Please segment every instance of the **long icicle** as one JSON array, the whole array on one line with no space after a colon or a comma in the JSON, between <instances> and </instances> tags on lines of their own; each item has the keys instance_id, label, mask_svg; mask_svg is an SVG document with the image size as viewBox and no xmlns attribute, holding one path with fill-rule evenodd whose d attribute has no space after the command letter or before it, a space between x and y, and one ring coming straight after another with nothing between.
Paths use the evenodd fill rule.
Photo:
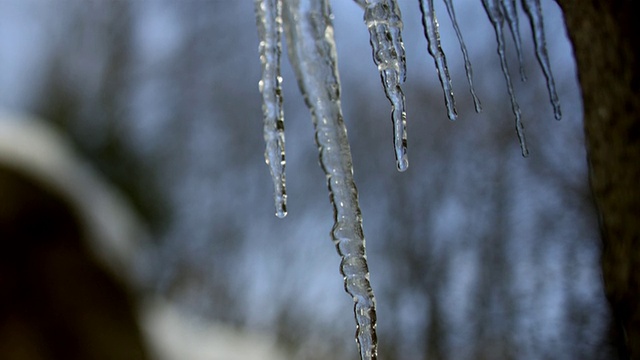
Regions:
<instances>
[{"instance_id":1,"label":"long icicle","mask_svg":"<svg viewBox=\"0 0 640 360\"><path fill-rule=\"evenodd\" d=\"M554 112L554 117L558 120L560 120L562 116L559 98L558 97L547 51L542 12L541 5L539 0L522 0L523 7L529 18L534 38L537 58L546 79L547 87Z\"/></svg>"},{"instance_id":2,"label":"long icicle","mask_svg":"<svg viewBox=\"0 0 640 360\"><path fill-rule=\"evenodd\" d=\"M482 109L480 101L476 94L475 89L473 83L473 74L471 62L469 58L468 52L460 29L457 20L452 0L444 0L447 10L459 42L460 47L462 52L465 65L465 69L468 82L470 88L470 92L472 96L474 103L475 111L479 113Z\"/></svg>"},{"instance_id":3,"label":"long icicle","mask_svg":"<svg viewBox=\"0 0 640 360\"><path fill-rule=\"evenodd\" d=\"M425 36L428 43L428 52L433 58L436 66L437 72L444 94L445 103L449 119L456 120L457 114L451 81L444 52L441 46L439 31L439 27L434 8L433 0L420 0L420 9L422 13L422 22ZM428 6L425 8L425 1Z\"/></svg>"},{"instance_id":4,"label":"long icicle","mask_svg":"<svg viewBox=\"0 0 640 360\"><path fill-rule=\"evenodd\" d=\"M517 11L516 0L502 0L502 4L507 22L509 26L516 49L517 54L519 63L520 76L522 81L526 81L526 76L524 68L524 62L523 58L521 38L519 30L519 20Z\"/></svg>"},{"instance_id":5,"label":"long icicle","mask_svg":"<svg viewBox=\"0 0 640 360\"><path fill-rule=\"evenodd\" d=\"M274 186L275 215L281 218L286 217L287 211L286 204L285 153L284 118L283 114L280 69L282 26L282 0L255 0L255 6L256 20L259 38L259 51L262 68L262 78L259 83L259 88L262 94L263 102L262 108L264 120L263 133L266 145L265 152L265 160L270 170Z\"/></svg>"},{"instance_id":6,"label":"long icicle","mask_svg":"<svg viewBox=\"0 0 640 360\"><path fill-rule=\"evenodd\" d=\"M364 19L369 31L374 61L378 68L386 95L392 106L392 114L394 145L397 169L404 172L408 167L405 98L401 86L406 78L406 64L404 48L401 34L403 26L400 10L396 0L365 0ZM357 4L362 5L363 0L356 0Z\"/></svg>"},{"instance_id":7,"label":"long icicle","mask_svg":"<svg viewBox=\"0 0 640 360\"><path fill-rule=\"evenodd\" d=\"M524 132L524 128L521 117L521 112L518 104L516 100L509 72L505 54L505 46L503 30L504 16L498 0L482 0L483 5L495 31L498 48L497 50L500 58L501 67L506 81L509 94L511 100L512 110L516 118L515 123L516 132L518 137L523 157L528 156L529 152L526 143Z\"/></svg>"},{"instance_id":8,"label":"long icicle","mask_svg":"<svg viewBox=\"0 0 640 360\"><path fill-rule=\"evenodd\" d=\"M340 95L340 86L329 0L284 0L285 28L290 59L298 80L299 86L311 113L315 129L315 137L319 152L320 164L327 177L330 198L334 212L334 223L331 233L331 237L342 259L340 266L346 292L353 298L356 324L356 338L361 359L377 359L377 349L375 298L370 284L361 214L356 186L353 177L352 159L341 108Z\"/></svg>"}]
</instances>

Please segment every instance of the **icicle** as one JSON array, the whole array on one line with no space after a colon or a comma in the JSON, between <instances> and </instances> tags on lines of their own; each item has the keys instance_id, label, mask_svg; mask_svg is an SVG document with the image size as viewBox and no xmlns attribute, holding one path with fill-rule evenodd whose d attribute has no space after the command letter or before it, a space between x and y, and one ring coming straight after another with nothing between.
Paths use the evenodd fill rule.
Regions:
<instances>
[{"instance_id":1,"label":"icicle","mask_svg":"<svg viewBox=\"0 0 640 360\"><path fill-rule=\"evenodd\" d=\"M498 46L497 50L500 58L501 66L506 82L511 101L512 109L516 118L515 125L523 156L525 157L529 154L527 147L524 132L524 127L521 118L521 114L519 106L516 100L509 72L505 55L505 48L503 30L504 17L498 0L481 0L486 11L490 21L495 30Z\"/></svg>"},{"instance_id":2,"label":"icicle","mask_svg":"<svg viewBox=\"0 0 640 360\"><path fill-rule=\"evenodd\" d=\"M400 10L396 0L365 0L365 6L364 19L369 31L374 61L379 70L386 95L392 105L392 116L394 139L394 146L398 171L405 171L408 167L405 98L401 86L406 78L406 65L404 47L401 34L403 25ZM361 6L364 0L355 0Z\"/></svg>"},{"instance_id":3,"label":"icicle","mask_svg":"<svg viewBox=\"0 0 640 360\"><path fill-rule=\"evenodd\" d=\"M434 59L439 79L444 93L445 102L449 119L455 120L457 115L451 82L445 56L441 46L437 20L434 7L433 0L425 0L420 0L420 9L422 13L422 22L425 36L428 42L428 52ZM425 1L428 7L425 10Z\"/></svg>"},{"instance_id":4,"label":"icicle","mask_svg":"<svg viewBox=\"0 0 640 360\"><path fill-rule=\"evenodd\" d=\"M365 248L365 242L356 186L353 177L352 159L345 125L343 121L340 99L340 86L330 9L328 0L284 0L285 28L290 59L296 74L301 91L310 110L316 132L315 137L319 151L320 163L327 177L330 198L334 211L334 224L330 234L342 259L340 269L344 279L345 290L354 300L354 309L357 326L356 337L361 359L377 359L377 349L375 299L370 283Z\"/></svg>"},{"instance_id":5,"label":"icicle","mask_svg":"<svg viewBox=\"0 0 640 360\"><path fill-rule=\"evenodd\" d=\"M522 0L523 7L529 18L533 33L536 50L536 55L545 77L550 98L554 111L554 115L557 120L560 120L562 116L559 99L557 95L553 76L551 70L550 63L547 52L544 31L543 19L540 1L538 0Z\"/></svg>"},{"instance_id":6,"label":"icicle","mask_svg":"<svg viewBox=\"0 0 640 360\"><path fill-rule=\"evenodd\" d=\"M520 76L522 81L526 81L526 76L524 68L521 39L519 31L519 21L517 11L516 0L501 0L507 22L510 28L516 49L517 54L519 63Z\"/></svg>"},{"instance_id":7,"label":"icicle","mask_svg":"<svg viewBox=\"0 0 640 360\"><path fill-rule=\"evenodd\" d=\"M444 0L449 16L451 20L458 39L463 56L465 64L466 75L470 88L470 92L472 96L474 103L475 111L479 113L482 109L480 101L475 92L473 81L472 68L467 49L463 39L462 34L458 25L452 0Z\"/></svg>"},{"instance_id":8,"label":"icicle","mask_svg":"<svg viewBox=\"0 0 640 360\"><path fill-rule=\"evenodd\" d=\"M264 137L266 143L265 160L270 170L274 185L274 196L276 215L281 218L285 217L287 213L286 204L285 157L284 119L282 105L280 66L282 23L281 13L282 9L282 0L255 0L256 19L260 43L259 50L262 67L262 78L258 84L263 97Z\"/></svg>"}]
</instances>

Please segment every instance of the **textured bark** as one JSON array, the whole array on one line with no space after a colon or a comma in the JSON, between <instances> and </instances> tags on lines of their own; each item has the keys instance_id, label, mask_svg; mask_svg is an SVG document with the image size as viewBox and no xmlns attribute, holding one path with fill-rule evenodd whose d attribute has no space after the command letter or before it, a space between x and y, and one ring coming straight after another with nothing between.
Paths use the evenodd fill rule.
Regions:
<instances>
[{"instance_id":1,"label":"textured bark","mask_svg":"<svg viewBox=\"0 0 640 360\"><path fill-rule=\"evenodd\" d=\"M602 266L606 295L610 303L615 320L613 334L622 358L640 359L640 130L640 85L638 55L638 44L639 22L631 0L616 1L606 0L557 0L563 10L569 35L573 43L584 106L584 120L592 191L599 211L601 234L603 243Z\"/></svg>"}]
</instances>

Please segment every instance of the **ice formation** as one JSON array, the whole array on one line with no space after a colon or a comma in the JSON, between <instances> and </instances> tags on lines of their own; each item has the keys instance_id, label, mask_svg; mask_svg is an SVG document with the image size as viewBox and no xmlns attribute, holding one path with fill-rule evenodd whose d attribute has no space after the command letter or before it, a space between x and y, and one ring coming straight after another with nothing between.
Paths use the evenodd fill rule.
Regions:
<instances>
[{"instance_id":1,"label":"ice formation","mask_svg":"<svg viewBox=\"0 0 640 360\"><path fill-rule=\"evenodd\" d=\"M406 80L406 64L404 48L401 35L403 26L400 9L396 0L356 0L356 2L364 8L364 20L368 28L373 55L373 59L379 70L385 93L392 106L393 138L397 169L404 172L408 167L405 99L401 84Z\"/></svg>"},{"instance_id":2,"label":"ice formation","mask_svg":"<svg viewBox=\"0 0 640 360\"><path fill-rule=\"evenodd\" d=\"M504 21L504 16L502 6L499 0L481 0L486 11L490 21L494 29L498 46L497 50L499 55L501 67L506 81L512 107L512 110L515 116L515 126L521 149L522 155L526 157L529 153L526 142L520 108L517 102L509 73L505 52L505 45L503 29Z\"/></svg>"},{"instance_id":3,"label":"ice formation","mask_svg":"<svg viewBox=\"0 0 640 360\"><path fill-rule=\"evenodd\" d=\"M519 29L519 20L518 16L516 0L502 0L502 6L504 10L505 17L510 29L515 45L519 63L520 76L522 81L526 81L526 76L524 68L524 63L522 50L521 39Z\"/></svg>"},{"instance_id":4,"label":"ice formation","mask_svg":"<svg viewBox=\"0 0 640 360\"><path fill-rule=\"evenodd\" d=\"M281 122L281 106L279 70L280 34L283 24L288 46L289 58L297 78L301 92L312 115L321 166L327 177L330 198L334 212L334 224L330 234L341 258L340 270L344 278L345 291L354 299L354 309L357 328L356 335L361 359L377 359L377 349L375 299L370 283L365 250L365 242L357 191L353 177L352 159L340 103L340 85L329 0L261 0L256 2L256 13L260 39L260 51L263 68L263 78L260 84L264 99L266 154L276 185L276 208L278 204L278 191L284 191L284 174L278 172L284 169L283 149L277 146L284 145ZM273 166L271 158L281 161L282 168Z\"/></svg>"},{"instance_id":5,"label":"ice formation","mask_svg":"<svg viewBox=\"0 0 640 360\"><path fill-rule=\"evenodd\" d=\"M433 0L420 0L420 8L422 15L422 22L425 36L428 43L428 52L434 59L437 72L444 94L446 108L449 119L455 120L457 116L457 112L455 107L455 103L451 81L445 55L442 49L440 40L439 27L434 8Z\"/></svg>"},{"instance_id":6,"label":"ice formation","mask_svg":"<svg viewBox=\"0 0 640 360\"><path fill-rule=\"evenodd\" d=\"M340 85L329 0L255 0L262 76L259 86L263 99L264 135L266 143L265 158L274 181L276 213L280 218L286 215L284 128L282 105L280 67L281 41L283 30L286 36L290 60L306 103L312 115L321 166L327 177L330 198L334 213L334 224L330 234L341 258L340 270L344 279L345 290L353 299L357 327L356 336L361 359L377 359L377 349L375 298L370 284L361 214L353 173L351 153L341 108ZM354 0L364 11L364 20L369 32L374 62L380 74L385 93L391 104L395 155L398 170L403 171L408 168L405 100L401 85L406 80L406 64L402 33L403 24L397 0ZM516 100L506 59L503 27L505 18L512 33L519 61L521 78L525 80L516 0L481 0L495 32L500 63L507 85L523 157L528 155L519 105ZM433 0L420 0L423 24L429 52L434 59L444 94L449 118L455 119L456 113L451 82L444 53L440 45L440 38ZM546 48L540 4L540 0L521 0L533 30L537 57L547 81L547 86L555 117L560 120L561 113ZM466 74L476 111L482 110L474 89L471 64L456 17L452 0L444 0L464 57Z\"/></svg>"},{"instance_id":7,"label":"ice formation","mask_svg":"<svg viewBox=\"0 0 640 360\"><path fill-rule=\"evenodd\" d=\"M550 63L547 52L542 13L540 0L522 0L523 7L529 18L534 37L536 55L547 82L547 87L552 105L554 110L554 115L557 120L560 120L562 116L559 99L556 92L554 79L551 70Z\"/></svg>"},{"instance_id":8,"label":"ice formation","mask_svg":"<svg viewBox=\"0 0 640 360\"><path fill-rule=\"evenodd\" d=\"M469 58L467 49L465 44L456 18L455 11L452 0L444 0L445 5L446 7L455 32L458 39L463 56L465 67L466 74L471 94L474 102L475 112L481 112L482 109L480 101L475 91L473 83L473 76L471 63Z\"/></svg>"},{"instance_id":9,"label":"ice formation","mask_svg":"<svg viewBox=\"0 0 640 360\"><path fill-rule=\"evenodd\" d=\"M260 42L259 47L260 59L262 66L262 78L258 84L263 97L264 137L266 143L265 160L269 168L273 180L276 215L281 218L286 216L287 212L286 206L285 155L284 120L283 115L281 85L280 64L282 29L282 0L255 0L258 33Z\"/></svg>"}]
</instances>

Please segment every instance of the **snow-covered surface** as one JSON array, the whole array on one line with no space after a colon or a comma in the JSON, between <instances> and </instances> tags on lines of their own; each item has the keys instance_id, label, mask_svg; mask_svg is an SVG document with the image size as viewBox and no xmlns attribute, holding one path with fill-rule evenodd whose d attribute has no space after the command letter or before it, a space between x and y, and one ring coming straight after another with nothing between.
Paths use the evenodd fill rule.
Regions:
<instances>
[{"instance_id":1,"label":"snow-covered surface","mask_svg":"<svg viewBox=\"0 0 640 360\"><path fill-rule=\"evenodd\" d=\"M121 195L75 153L67 139L49 125L33 117L11 114L0 114L0 164L20 171L69 199L90 233L86 238L93 242L88 246L108 268L132 286L136 286L133 268L146 238L142 225ZM181 311L167 302L154 297L150 297L138 303L140 324L154 359L159 360L286 360L290 358L276 345L275 337L235 330L224 324L204 321L185 311Z\"/></svg>"},{"instance_id":2,"label":"snow-covered surface","mask_svg":"<svg viewBox=\"0 0 640 360\"><path fill-rule=\"evenodd\" d=\"M176 360L180 359L191 360L285 360L292 359L276 342L275 337L259 333L251 333L246 330L238 330L220 323L210 322L205 321L160 299L146 301L142 307L140 317L143 331L155 360Z\"/></svg>"},{"instance_id":3,"label":"snow-covered surface","mask_svg":"<svg viewBox=\"0 0 640 360\"><path fill-rule=\"evenodd\" d=\"M129 277L133 272L137 252L135 250L140 247L148 240L146 231L119 191L102 179L100 175L93 170L90 165L82 160L74 150L67 139L50 125L34 117L0 112L0 163L25 173L68 199L82 221L88 225L84 228L91 232L87 238L92 241L91 248L99 259L112 271L123 278Z\"/></svg>"}]
</instances>

